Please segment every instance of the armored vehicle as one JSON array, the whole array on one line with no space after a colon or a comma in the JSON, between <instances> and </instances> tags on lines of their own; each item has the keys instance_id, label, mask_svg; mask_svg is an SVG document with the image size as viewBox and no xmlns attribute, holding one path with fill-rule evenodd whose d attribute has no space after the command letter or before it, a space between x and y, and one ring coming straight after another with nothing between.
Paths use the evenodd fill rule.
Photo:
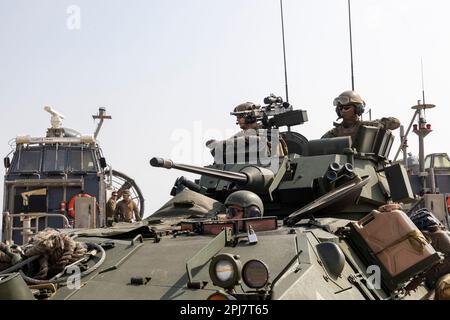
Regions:
<instances>
[{"instance_id":1,"label":"armored vehicle","mask_svg":"<svg viewBox=\"0 0 450 320\"><path fill-rule=\"evenodd\" d=\"M99 113L92 118L99 120L94 135L83 135L72 129L62 127L63 115L49 107L43 108L51 114L51 126L44 137L18 136L12 150L4 159L6 171L4 183L3 223L2 238L4 242L13 242L17 244L27 243L31 236L47 227L64 228L97 228L105 225L105 205L112 191L117 190L121 191L130 190L140 207L141 216L144 211L144 198L139 188L133 179L107 165L100 146L96 140L105 119L112 119L106 113L105 108L100 108Z\"/></svg>"},{"instance_id":2,"label":"armored vehicle","mask_svg":"<svg viewBox=\"0 0 450 320\"><path fill-rule=\"evenodd\" d=\"M272 133L284 126L292 127L307 120L306 112L293 109L279 99L269 100L261 114L264 129L255 136L234 137L213 147L214 164L204 167L180 164L165 159L151 158L151 166L200 173L200 179L192 182L180 176L171 191L172 198L146 220L133 224L119 223L109 228L95 229L63 230L58 234L48 231L35 237L20 256L10 247L9 258L18 260L0 272L0 298L103 299L165 299L252 300L283 299L419 299L435 293L423 283L431 278L430 273L442 260L442 255L431 246L396 202L407 203L416 200L404 167L400 164L392 164L387 160L393 138L392 132L362 125L354 143L349 137L307 141L303 136L289 130L277 136ZM264 202L259 214L235 218L223 214L230 212L230 196L244 190ZM71 250L60 250L69 262L52 270L38 263L46 249L49 238L68 243ZM273 145L282 139L288 147L288 154L280 156ZM253 137L257 143L256 156L251 153ZM44 264L50 265L52 260L47 257Z\"/></svg>"}]
</instances>

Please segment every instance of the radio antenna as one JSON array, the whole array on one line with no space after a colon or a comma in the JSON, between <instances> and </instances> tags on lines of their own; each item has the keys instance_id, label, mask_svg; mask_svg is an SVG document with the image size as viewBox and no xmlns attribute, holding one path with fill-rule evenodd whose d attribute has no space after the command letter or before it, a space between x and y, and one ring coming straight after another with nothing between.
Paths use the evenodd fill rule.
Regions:
<instances>
[{"instance_id":1,"label":"radio antenna","mask_svg":"<svg viewBox=\"0 0 450 320\"><path fill-rule=\"evenodd\" d=\"M354 77L353 58L353 54L352 35L351 14L351 7L350 0L348 0L348 11L349 29L350 45L350 49L351 67L351 75L352 91L354 91Z\"/></svg>"},{"instance_id":2,"label":"radio antenna","mask_svg":"<svg viewBox=\"0 0 450 320\"><path fill-rule=\"evenodd\" d=\"M282 34L283 48L284 68L285 84L286 98L286 102L288 102L288 89L287 70L286 58L285 41L284 23L283 6L283 0L280 0L281 20Z\"/></svg>"},{"instance_id":3,"label":"radio antenna","mask_svg":"<svg viewBox=\"0 0 450 320\"><path fill-rule=\"evenodd\" d=\"M423 60L421 57L421 71L422 87L422 96L423 100L422 102L423 104L427 103L425 101L425 92L424 79L423 64Z\"/></svg>"}]
</instances>

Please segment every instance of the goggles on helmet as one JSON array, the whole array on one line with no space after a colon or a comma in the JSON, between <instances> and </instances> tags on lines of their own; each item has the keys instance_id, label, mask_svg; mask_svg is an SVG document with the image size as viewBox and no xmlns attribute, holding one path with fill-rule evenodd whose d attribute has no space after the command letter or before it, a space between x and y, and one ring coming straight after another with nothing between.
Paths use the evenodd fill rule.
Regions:
<instances>
[{"instance_id":1,"label":"goggles on helmet","mask_svg":"<svg viewBox=\"0 0 450 320\"><path fill-rule=\"evenodd\" d=\"M347 96L340 96L336 98L335 98L333 102L334 107L335 106L348 105L352 103L351 98Z\"/></svg>"},{"instance_id":2,"label":"goggles on helmet","mask_svg":"<svg viewBox=\"0 0 450 320\"><path fill-rule=\"evenodd\" d=\"M257 113L253 110L246 110L244 111L230 112L230 115L233 115L239 118L244 117L248 115L254 115Z\"/></svg>"}]
</instances>

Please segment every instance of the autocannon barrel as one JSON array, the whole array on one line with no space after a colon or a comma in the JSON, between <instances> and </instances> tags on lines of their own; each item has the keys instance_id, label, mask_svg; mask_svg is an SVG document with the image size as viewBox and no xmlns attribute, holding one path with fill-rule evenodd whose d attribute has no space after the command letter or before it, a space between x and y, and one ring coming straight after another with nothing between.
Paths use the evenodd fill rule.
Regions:
<instances>
[{"instance_id":1,"label":"autocannon barrel","mask_svg":"<svg viewBox=\"0 0 450 320\"><path fill-rule=\"evenodd\" d=\"M248 188L257 192L265 193L273 180L274 174L271 170L256 166L250 165L243 168L239 172L235 172L222 170L175 163L172 160L154 157L150 161L151 166L156 167L162 167L168 169L176 169L197 174L204 175L236 183L240 185L244 185Z\"/></svg>"},{"instance_id":2,"label":"autocannon barrel","mask_svg":"<svg viewBox=\"0 0 450 320\"><path fill-rule=\"evenodd\" d=\"M174 163L172 160L154 157L150 161L151 166L156 167L162 167L168 169L176 169L197 174L210 176L242 184L246 184L248 182L248 178L246 174L242 173L225 171L216 169L200 167L191 165L179 164Z\"/></svg>"}]
</instances>

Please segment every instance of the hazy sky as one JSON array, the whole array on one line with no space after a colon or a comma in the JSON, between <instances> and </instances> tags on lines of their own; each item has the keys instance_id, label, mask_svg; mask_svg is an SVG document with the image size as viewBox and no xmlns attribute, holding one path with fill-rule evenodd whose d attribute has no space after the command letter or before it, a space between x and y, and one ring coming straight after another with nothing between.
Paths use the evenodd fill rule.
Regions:
<instances>
[{"instance_id":1,"label":"hazy sky","mask_svg":"<svg viewBox=\"0 0 450 320\"><path fill-rule=\"evenodd\" d=\"M76 129L84 134L92 134L95 128L91 115L97 112L98 107L105 107L113 119L105 123L99 139L108 161L114 168L133 177L145 193L148 216L169 199L169 193L175 179L184 173L149 167L149 159L154 156L173 157L174 161L205 165L213 160L203 146L209 138L224 138L238 129L229 113L237 104L246 101L261 103L264 97L271 93L284 96L284 85L279 4L279 0L142 0L118 1L106 0L72 1L56 0L36 1L0 0L0 105L3 115L0 121L0 152L5 156L10 150L7 142L18 134L43 135L51 120L42 107L48 104L65 115L64 126ZM426 139L426 152L447 152L450 80L450 3L444 0L352 0L356 89L372 109L372 117L396 116L407 126L412 116L411 108L421 97L420 60L424 61L426 100L438 106L426 115L434 130ZM341 92L351 87L350 77L347 0L284 0L287 57L290 101L295 107L308 110L309 122L294 129L310 139L316 139L329 129L336 118L332 101ZM412 134L409 140L412 152L417 153L417 138ZM399 134L396 130L397 139L391 154L396 152Z\"/></svg>"}]
</instances>

